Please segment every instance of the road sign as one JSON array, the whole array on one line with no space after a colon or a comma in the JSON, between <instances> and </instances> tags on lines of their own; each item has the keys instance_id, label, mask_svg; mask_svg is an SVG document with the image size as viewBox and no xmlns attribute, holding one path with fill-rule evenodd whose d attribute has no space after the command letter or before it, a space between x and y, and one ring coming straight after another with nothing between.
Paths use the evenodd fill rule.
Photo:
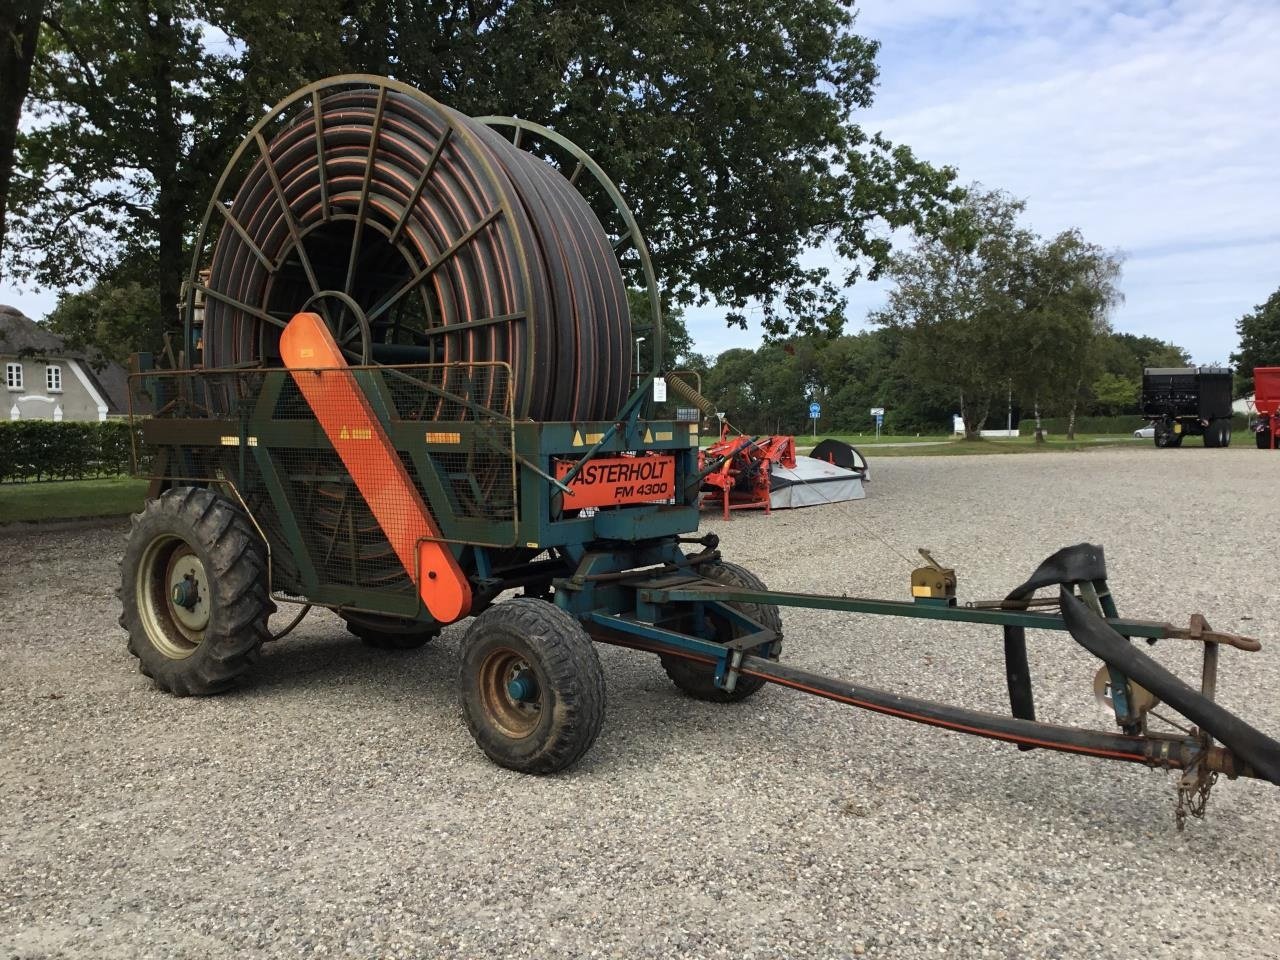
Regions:
<instances>
[{"instance_id":1,"label":"road sign","mask_svg":"<svg viewBox=\"0 0 1280 960\"><path fill-rule=\"evenodd\" d=\"M875 420L877 428L881 427L883 424L883 414L878 414L875 416Z\"/></svg>"},{"instance_id":2,"label":"road sign","mask_svg":"<svg viewBox=\"0 0 1280 960\"><path fill-rule=\"evenodd\" d=\"M883 418L885 411L884 407L874 407L870 409L870 414L874 417Z\"/></svg>"},{"instance_id":3,"label":"road sign","mask_svg":"<svg viewBox=\"0 0 1280 960\"><path fill-rule=\"evenodd\" d=\"M809 415L811 419L816 419L820 417L821 409L819 402L812 402L809 406Z\"/></svg>"}]
</instances>

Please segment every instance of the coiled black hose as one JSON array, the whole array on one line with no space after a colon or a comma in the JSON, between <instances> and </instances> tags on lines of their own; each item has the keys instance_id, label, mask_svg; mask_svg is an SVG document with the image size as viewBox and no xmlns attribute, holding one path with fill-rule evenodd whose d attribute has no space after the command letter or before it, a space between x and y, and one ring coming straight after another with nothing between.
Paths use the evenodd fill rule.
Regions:
<instances>
[{"instance_id":1,"label":"coiled black hose","mask_svg":"<svg viewBox=\"0 0 1280 960\"><path fill-rule=\"evenodd\" d=\"M549 421L609 419L620 409L631 381L630 323L626 291L613 247L588 203L556 169L484 125L403 86L366 78L336 78L307 97L286 100L277 125L251 135L237 158L251 161L230 204L217 206L223 222L209 262L203 330L203 364L208 367L276 365L279 330L294 312L308 308L323 313L351 362L506 362L513 368L515 417Z\"/></svg>"}]
</instances>

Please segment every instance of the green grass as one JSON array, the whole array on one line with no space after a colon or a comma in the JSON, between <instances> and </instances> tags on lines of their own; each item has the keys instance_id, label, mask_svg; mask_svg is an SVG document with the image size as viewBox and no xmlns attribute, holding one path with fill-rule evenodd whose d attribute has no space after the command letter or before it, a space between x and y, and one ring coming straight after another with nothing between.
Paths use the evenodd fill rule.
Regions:
<instances>
[{"instance_id":1,"label":"green grass","mask_svg":"<svg viewBox=\"0 0 1280 960\"><path fill-rule=\"evenodd\" d=\"M854 434L839 435L833 434L818 434L816 438L809 434L795 434L797 446L808 448L825 439L838 439L860 447L888 443L934 442L953 439L949 436L883 435L877 439L873 434L858 435ZM700 442L703 448L719 441L718 435L703 435Z\"/></svg>"},{"instance_id":2,"label":"green grass","mask_svg":"<svg viewBox=\"0 0 1280 960\"><path fill-rule=\"evenodd\" d=\"M1128 435L1097 435L1077 434L1076 440L1068 440L1061 436L1049 436L1043 444L1036 444L1033 436L1025 436L1014 439L986 439L974 441L954 440L934 446L884 448L876 451L876 457L998 455L1081 451L1119 448L1158 451L1151 439L1138 439ZM1254 447L1253 435L1245 431L1232 434L1231 447ZM1188 438L1186 448L1202 447L1201 438Z\"/></svg>"},{"instance_id":3,"label":"green grass","mask_svg":"<svg viewBox=\"0 0 1280 960\"><path fill-rule=\"evenodd\" d=\"M1015 439L986 439L973 441L955 440L932 446L884 448L876 451L876 457L964 456L973 455L1007 455L1052 452L1066 452L1119 447L1152 446L1151 441L1142 441L1121 437L1089 437L1078 435L1074 441L1051 437L1042 444L1036 444L1034 437L1022 437Z\"/></svg>"},{"instance_id":4,"label":"green grass","mask_svg":"<svg viewBox=\"0 0 1280 960\"><path fill-rule=\"evenodd\" d=\"M876 447L875 457L897 457L999 455L1079 451L1119 447L1128 448L1156 449L1151 439L1138 439L1129 434L1078 434L1074 440L1067 440L1063 434L1049 435L1045 443L1037 445L1032 434L1012 439L988 439L968 441L951 436L884 435L879 438L869 435L819 435L816 442L810 435L796 435L797 448L803 453L817 442L828 437L844 441L862 449ZM1254 437L1249 431L1237 431L1232 434L1232 447L1254 447ZM1192 448L1203 445L1199 437L1191 437L1185 445ZM707 446L717 438L703 437L703 447ZM909 446L884 446L887 444L913 444Z\"/></svg>"},{"instance_id":5,"label":"green grass","mask_svg":"<svg viewBox=\"0 0 1280 960\"><path fill-rule=\"evenodd\" d=\"M42 521L123 515L140 510L149 484L146 480L124 477L114 477L89 480L37 482L0 485L0 523Z\"/></svg>"}]
</instances>

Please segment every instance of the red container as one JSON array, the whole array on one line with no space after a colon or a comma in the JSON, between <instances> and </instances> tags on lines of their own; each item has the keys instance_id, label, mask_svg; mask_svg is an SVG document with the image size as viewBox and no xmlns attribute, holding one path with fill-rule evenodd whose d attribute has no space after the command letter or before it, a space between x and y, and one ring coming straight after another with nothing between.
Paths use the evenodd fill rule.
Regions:
<instances>
[{"instance_id":1,"label":"red container","mask_svg":"<svg viewBox=\"0 0 1280 960\"><path fill-rule=\"evenodd\" d=\"M1255 402L1258 413L1273 416L1280 412L1280 367L1259 367L1254 369L1255 394Z\"/></svg>"}]
</instances>

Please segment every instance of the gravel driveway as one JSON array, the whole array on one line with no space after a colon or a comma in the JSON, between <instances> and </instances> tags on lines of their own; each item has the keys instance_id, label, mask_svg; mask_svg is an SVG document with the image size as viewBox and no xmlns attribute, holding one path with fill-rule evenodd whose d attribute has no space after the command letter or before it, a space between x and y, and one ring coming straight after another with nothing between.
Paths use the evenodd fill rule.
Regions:
<instances>
[{"instance_id":1,"label":"gravel driveway","mask_svg":"<svg viewBox=\"0 0 1280 960\"><path fill-rule=\"evenodd\" d=\"M1254 782L1220 783L1206 819L1174 832L1172 776L1135 766L1036 752L925 728L771 687L741 706L710 706L678 695L650 655L602 647L610 697L604 734L577 769L535 780L492 767L472 744L453 692L462 625L419 653L393 654L364 648L326 612L268 651L251 681L222 698L177 700L153 690L126 653L114 593L125 524L82 530L0 535L0 957L806 957L1217 957L1280 956L1280 790ZM1105 544L1122 613L1180 620L1199 610L1216 626L1263 637L1263 653L1224 652L1220 698L1269 733L1280 734L1280 594L1276 590L1279 458L1250 450L1188 450L880 460L867 501L712 522L727 557L757 570L772 587L906 597L910 562L918 545L958 568L964 598L999 598L1055 548L1085 539ZM913 693L1006 710L997 631L796 611L786 614L788 661ZM1062 635L1032 634L1032 665L1044 718L1106 725L1091 695L1092 663ZM1156 654L1185 673L1196 665L1190 645L1164 642Z\"/></svg>"}]
</instances>

